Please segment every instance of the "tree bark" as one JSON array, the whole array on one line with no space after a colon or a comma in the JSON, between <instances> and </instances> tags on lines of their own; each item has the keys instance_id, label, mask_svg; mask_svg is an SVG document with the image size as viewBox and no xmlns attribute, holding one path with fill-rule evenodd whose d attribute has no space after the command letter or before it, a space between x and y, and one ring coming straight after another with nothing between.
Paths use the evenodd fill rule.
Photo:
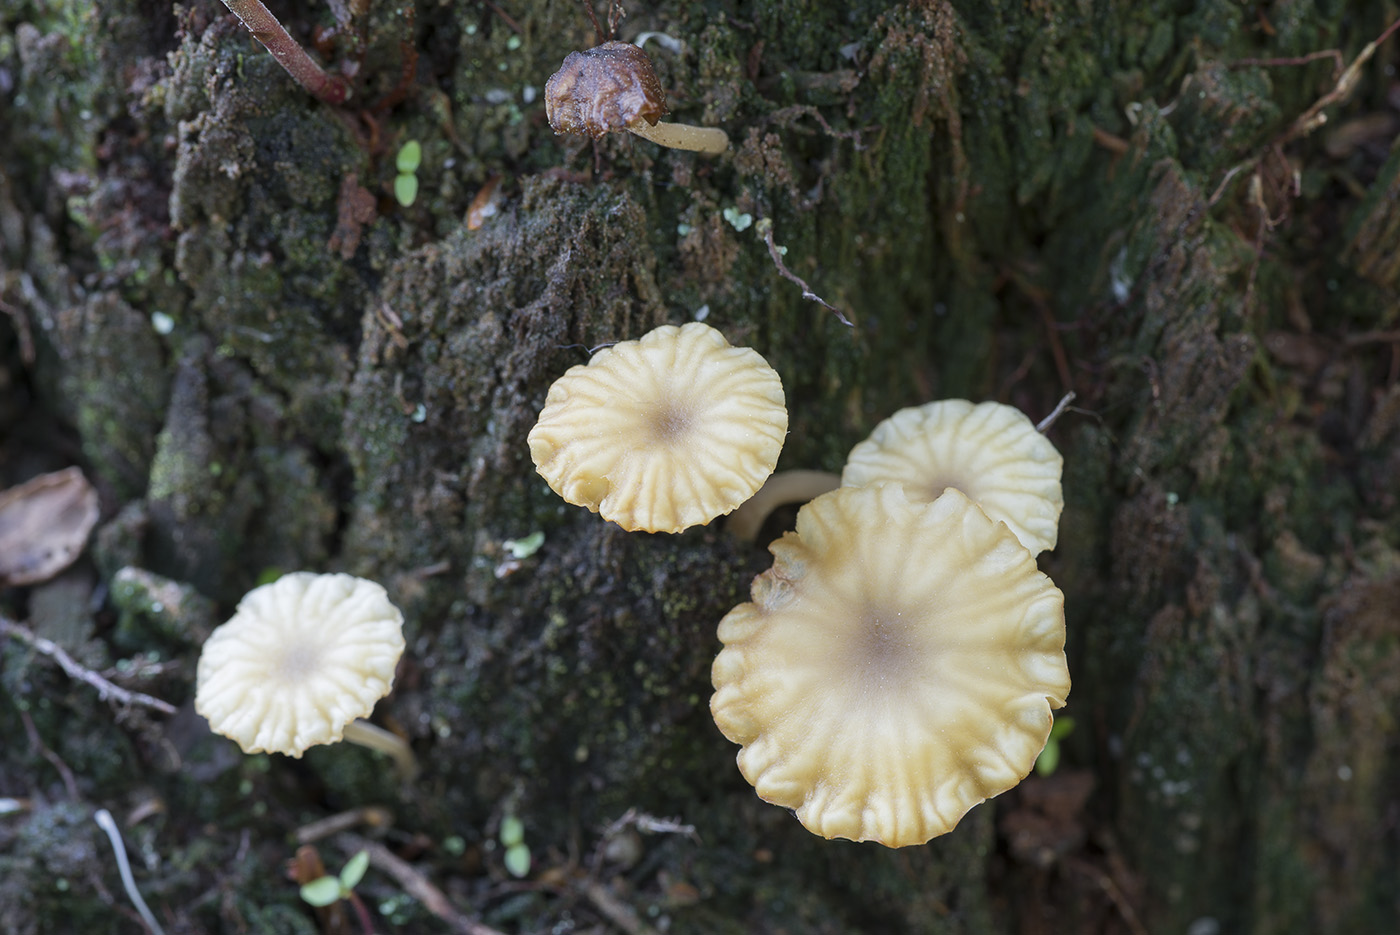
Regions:
<instances>
[{"instance_id":1,"label":"tree bark","mask_svg":"<svg viewBox=\"0 0 1400 935\"><path fill-rule=\"evenodd\" d=\"M314 931L315 917L283 876L288 834L315 817L377 803L395 813L387 844L441 893L372 870L359 889L387 931L445 931L467 919L521 933L603 925L628 931L1193 932L1391 931L1400 926L1400 499L1400 122L1394 4L961 2L630 5L619 37L647 40L675 120L726 129L734 147L718 159L664 150L624 134L593 141L551 134L539 90L567 53L593 44L593 26L578 5L528 0L494 3L273 6L294 39L339 26L312 54L355 82L346 107L311 99L217 2L63 1L0 10L0 487L77 462L103 493L104 520L87 559L53 583L0 592L0 608L92 669L132 673L127 686L185 706L177 717L110 710L25 643L1 643L0 793L25 802L0 820L0 899L7 931L130 931L120 879L90 814L109 807L138 854L137 883L168 931ZM973 810L950 835L901 851L817 838L753 794L707 713L716 624L772 558L714 525L676 536L629 534L557 498L534 473L525 440L551 382L596 347L698 317L761 352L784 378L791 424L780 467L839 471L849 449L894 410L941 397L1003 400L1039 420L1071 389L1077 403L1048 432L1066 457L1060 545L1040 563L1065 594L1073 722L1057 769ZM374 719L410 738L425 769L409 789L367 751L321 747L300 760L243 755L206 731L190 707L200 641L260 579L295 569L350 571L383 582L407 617L408 656ZM519 882L506 873L498 828L506 815L522 820L533 869ZM416 200L395 201L396 153L410 139L422 143ZM850 328L778 271L764 233L790 272L854 323ZM522 558L509 545L539 532L544 545Z\"/></svg>"}]
</instances>

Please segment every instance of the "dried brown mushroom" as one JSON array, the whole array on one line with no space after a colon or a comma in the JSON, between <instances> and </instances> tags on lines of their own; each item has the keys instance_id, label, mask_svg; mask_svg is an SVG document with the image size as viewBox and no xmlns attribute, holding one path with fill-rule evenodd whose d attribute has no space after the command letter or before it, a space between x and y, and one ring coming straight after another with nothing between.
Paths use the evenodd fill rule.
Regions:
<instances>
[{"instance_id":1,"label":"dried brown mushroom","mask_svg":"<svg viewBox=\"0 0 1400 935\"><path fill-rule=\"evenodd\" d=\"M912 501L932 501L951 486L978 503L992 519L1005 522L1033 555L1055 547L1063 501L1061 489L1062 456L1019 409L994 402L975 403L953 398L899 411L876 427L869 438L852 449L841 478L845 486L861 486L889 480L903 484Z\"/></svg>"},{"instance_id":2,"label":"dried brown mushroom","mask_svg":"<svg viewBox=\"0 0 1400 935\"><path fill-rule=\"evenodd\" d=\"M731 346L719 332L703 323L659 327L639 340L623 342L598 352L588 364L573 367L551 386L543 409L527 440L538 472L560 496L632 531L678 532L728 513L753 494L773 470L786 434L787 416L780 378L755 350Z\"/></svg>"},{"instance_id":3,"label":"dried brown mushroom","mask_svg":"<svg viewBox=\"0 0 1400 935\"><path fill-rule=\"evenodd\" d=\"M1031 769L1050 732L1053 708L1063 707L1071 685L1064 655L1063 597L1006 527L992 521L959 491L951 490L931 504L912 503L896 483L845 488L818 497L799 511L796 530L771 545L775 566L754 580L752 602L735 607L718 626L723 647L713 666L712 714L725 737L742 745L737 764L762 799L794 810L805 827L822 836L876 841L893 847L922 843L951 829L971 807L1016 785Z\"/></svg>"},{"instance_id":4,"label":"dried brown mushroom","mask_svg":"<svg viewBox=\"0 0 1400 935\"><path fill-rule=\"evenodd\" d=\"M556 134L579 134L598 139L608 133L624 129L662 146L711 154L723 153L730 143L724 130L658 122L667 112L665 95L649 57L638 46L618 41L609 41L584 51L571 52L545 86L546 117Z\"/></svg>"},{"instance_id":5,"label":"dried brown mushroom","mask_svg":"<svg viewBox=\"0 0 1400 935\"><path fill-rule=\"evenodd\" d=\"M311 746L351 739L395 755L402 763L407 744L386 742L385 733L355 720L369 715L377 701L391 690L397 663L403 652L402 615L378 583L348 575L296 572L250 591L240 602L234 617L213 632L203 647L197 670L196 711L208 720L213 731L235 740L246 753L276 752L299 758Z\"/></svg>"},{"instance_id":6,"label":"dried brown mushroom","mask_svg":"<svg viewBox=\"0 0 1400 935\"><path fill-rule=\"evenodd\" d=\"M0 586L33 584L48 580L70 565L81 553L99 517L98 495L78 467L37 476L24 483L0 492Z\"/></svg>"}]
</instances>

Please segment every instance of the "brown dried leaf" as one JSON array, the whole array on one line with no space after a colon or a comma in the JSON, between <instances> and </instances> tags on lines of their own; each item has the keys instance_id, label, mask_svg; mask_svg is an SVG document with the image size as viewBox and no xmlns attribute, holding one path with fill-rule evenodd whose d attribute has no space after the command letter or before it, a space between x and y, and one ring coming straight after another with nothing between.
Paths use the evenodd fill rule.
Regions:
<instances>
[{"instance_id":1,"label":"brown dried leaf","mask_svg":"<svg viewBox=\"0 0 1400 935\"><path fill-rule=\"evenodd\" d=\"M98 494L76 466L39 476L23 484L0 492L0 585L24 585L46 581L71 564L82 551L99 515Z\"/></svg>"}]
</instances>

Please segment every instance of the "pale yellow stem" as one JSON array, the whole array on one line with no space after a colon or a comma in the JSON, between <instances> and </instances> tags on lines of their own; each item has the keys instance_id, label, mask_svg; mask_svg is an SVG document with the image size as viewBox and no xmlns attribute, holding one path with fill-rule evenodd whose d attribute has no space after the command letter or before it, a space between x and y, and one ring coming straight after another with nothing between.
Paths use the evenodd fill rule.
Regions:
<instances>
[{"instance_id":1,"label":"pale yellow stem","mask_svg":"<svg viewBox=\"0 0 1400 935\"><path fill-rule=\"evenodd\" d=\"M347 724L342 739L385 754L394 759L401 779L405 782L412 782L417 776L419 768L416 758L409 744L398 735L383 729L363 719L356 719Z\"/></svg>"},{"instance_id":2,"label":"pale yellow stem","mask_svg":"<svg viewBox=\"0 0 1400 935\"><path fill-rule=\"evenodd\" d=\"M644 118L626 126L631 132L660 146L714 155L722 153L729 148L729 140L727 133L721 129L669 123L648 124Z\"/></svg>"},{"instance_id":3,"label":"pale yellow stem","mask_svg":"<svg viewBox=\"0 0 1400 935\"><path fill-rule=\"evenodd\" d=\"M779 506L794 503L804 503L841 485L841 476L828 472L805 470L794 470L774 473L753 496L733 511L726 519L725 529L741 541L754 542L765 520Z\"/></svg>"}]
</instances>

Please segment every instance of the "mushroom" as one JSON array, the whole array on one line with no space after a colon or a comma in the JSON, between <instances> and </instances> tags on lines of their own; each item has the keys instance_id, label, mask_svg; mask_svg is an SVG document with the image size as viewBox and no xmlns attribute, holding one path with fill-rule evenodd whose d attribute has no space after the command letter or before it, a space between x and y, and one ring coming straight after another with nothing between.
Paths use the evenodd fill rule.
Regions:
<instances>
[{"instance_id":1,"label":"mushroom","mask_svg":"<svg viewBox=\"0 0 1400 935\"><path fill-rule=\"evenodd\" d=\"M597 353L588 364L573 367L553 384L527 443L538 472L564 500L587 508L631 531L678 532L728 513L753 494L773 470L785 437L788 422L781 382L776 372L753 349L732 347L718 330L694 321L683 326L661 326L637 341L622 342Z\"/></svg>"},{"instance_id":2,"label":"mushroom","mask_svg":"<svg viewBox=\"0 0 1400 935\"><path fill-rule=\"evenodd\" d=\"M990 518L1004 522L1033 555L1055 547L1063 504L1061 488L1062 456L1019 409L994 402L973 403L953 398L901 410L878 425L868 439L854 446L842 474L843 486L862 486L882 481L901 482L912 501L933 501L948 488L956 488L980 505Z\"/></svg>"},{"instance_id":3,"label":"mushroom","mask_svg":"<svg viewBox=\"0 0 1400 935\"><path fill-rule=\"evenodd\" d=\"M726 521L726 531L741 542L754 543L767 518L779 507L804 503L841 486L841 476L829 472L810 470L789 470L775 473L767 479L758 491L731 513Z\"/></svg>"},{"instance_id":4,"label":"mushroom","mask_svg":"<svg viewBox=\"0 0 1400 935\"><path fill-rule=\"evenodd\" d=\"M378 583L348 575L296 572L246 593L231 620L215 629L203 647L197 669L196 712L208 720L213 731L235 740L245 753L276 752L298 758L311 746L347 739L393 755L406 775L416 770L411 751L400 737L361 721L392 688L395 669L404 649L401 614Z\"/></svg>"},{"instance_id":5,"label":"mushroom","mask_svg":"<svg viewBox=\"0 0 1400 935\"><path fill-rule=\"evenodd\" d=\"M584 51L571 52L545 86L546 114L555 134L582 134L598 139L610 132L625 129L661 146L710 154L723 153L730 143L724 130L658 122L667 113L666 98L649 57L640 47L620 41L609 41Z\"/></svg>"},{"instance_id":6,"label":"mushroom","mask_svg":"<svg viewBox=\"0 0 1400 935\"><path fill-rule=\"evenodd\" d=\"M1050 733L1053 708L1063 707L1071 685L1065 659L1063 597L1005 525L994 522L956 488L929 504L912 503L900 485L889 483L860 488L845 487L818 497L798 511L797 528L770 546L775 565L753 581L752 602L735 607L718 626L723 647L712 667L712 714L725 737L741 745L738 768L763 800L792 809L805 827L822 836L875 841L893 847L922 843L953 828L971 807L1016 785L1031 770Z\"/></svg>"}]
</instances>

